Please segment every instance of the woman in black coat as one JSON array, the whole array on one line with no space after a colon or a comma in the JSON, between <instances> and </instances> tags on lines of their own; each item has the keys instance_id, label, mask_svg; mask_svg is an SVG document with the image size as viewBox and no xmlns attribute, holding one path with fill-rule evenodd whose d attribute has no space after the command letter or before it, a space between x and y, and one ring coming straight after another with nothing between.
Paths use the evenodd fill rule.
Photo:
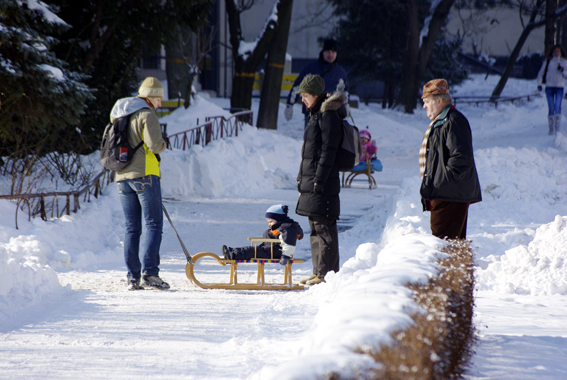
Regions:
<instances>
[{"instance_id":1,"label":"woman in black coat","mask_svg":"<svg viewBox=\"0 0 567 380\"><path fill-rule=\"evenodd\" d=\"M304 131L304 141L302 149L302 159L297 180L298 190L300 194L296 209L296 214L308 217L311 230L310 238L313 267L313 275L301 281L302 284L312 285L324 282L324 277L328 271L339 271L339 257L337 223L340 213L340 182L339 173L335 160L336 154L341 142L342 132L342 120L346 115L346 95L339 91L331 95L324 93L324 80L318 75L305 76L297 91L301 96L303 101L310 113L310 119Z\"/></svg>"}]
</instances>

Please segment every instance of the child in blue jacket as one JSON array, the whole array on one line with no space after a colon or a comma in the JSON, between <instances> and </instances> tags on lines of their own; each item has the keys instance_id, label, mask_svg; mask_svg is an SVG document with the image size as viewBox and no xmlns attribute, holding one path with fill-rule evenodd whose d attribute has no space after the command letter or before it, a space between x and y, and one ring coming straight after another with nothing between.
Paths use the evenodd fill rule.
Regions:
<instances>
[{"instance_id":1,"label":"child in blue jacket","mask_svg":"<svg viewBox=\"0 0 567 380\"><path fill-rule=\"evenodd\" d=\"M281 243L274 243L273 250L273 259L280 259L280 264L285 265L288 263L294 253L297 240L301 240L304 236L303 231L298 223L288 217L288 206L279 204L270 207L266 212L265 217L270 228L263 232L263 238L275 239L279 239ZM254 258L255 250L255 246L249 246L234 248L223 245L222 249L225 260L245 260ZM256 249L256 258L271 258L271 243L262 243L257 245Z\"/></svg>"}]
</instances>

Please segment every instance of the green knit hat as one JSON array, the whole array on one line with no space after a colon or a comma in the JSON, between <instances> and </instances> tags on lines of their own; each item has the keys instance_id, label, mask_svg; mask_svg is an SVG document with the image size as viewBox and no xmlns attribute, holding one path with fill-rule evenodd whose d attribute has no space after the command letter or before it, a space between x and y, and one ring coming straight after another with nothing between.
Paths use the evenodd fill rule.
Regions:
<instances>
[{"instance_id":1,"label":"green knit hat","mask_svg":"<svg viewBox=\"0 0 567 380\"><path fill-rule=\"evenodd\" d=\"M156 98L164 98L164 89L161 83L157 78L151 77L147 77L142 83L139 89L138 93L138 97L145 98L153 97Z\"/></svg>"},{"instance_id":2,"label":"green knit hat","mask_svg":"<svg viewBox=\"0 0 567 380\"><path fill-rule=\"evenodd\" d=\"M322 77L318 75L307 75L302 81L299 86L299 88L296 94L307 93L312 95L317 96L321 95L324 91L325 87L325 83Z\"/></svg>"}]
</instances>

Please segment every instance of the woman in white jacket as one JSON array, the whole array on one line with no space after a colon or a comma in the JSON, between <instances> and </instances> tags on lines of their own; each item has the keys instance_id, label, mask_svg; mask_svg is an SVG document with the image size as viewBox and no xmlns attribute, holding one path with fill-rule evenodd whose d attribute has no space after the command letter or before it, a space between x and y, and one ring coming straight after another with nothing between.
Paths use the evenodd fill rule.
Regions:
<instances>
[{"instance_id":1,"label":"woman in white jacket","mask_svg":"<svg viewBox=\"0 0 567 380\"><path fill-rule=\"evenodd\" d=\"M555 45L550 48L546 54L546 58L538 74L537 80L538 84L538 90L542 91L542 84L546 84L546 96L549 110L548 114L549 132L550 135L555 134L560 131L561 115L561 104L564 91L564 84L567 73L567 56L564 49L559 45Z\"/></svg>"}]
</instances>

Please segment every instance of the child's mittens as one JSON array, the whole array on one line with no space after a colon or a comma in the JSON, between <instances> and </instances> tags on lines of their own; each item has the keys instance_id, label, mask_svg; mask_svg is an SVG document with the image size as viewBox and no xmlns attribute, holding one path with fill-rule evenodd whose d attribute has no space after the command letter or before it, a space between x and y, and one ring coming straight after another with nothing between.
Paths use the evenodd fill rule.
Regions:
<instances>
[{"instance_id":1,"label":"child's mittens","mask_svg":"<svg viewBox=\"0 0 567 380\"><path fill-rule=\"evenodd\" d=\"M284 265L284 266L288 264L289 263L290 263L291 258L287 256L283 255L282 255L280 259L279 264Z\"/></svg>"}]
</instances>

